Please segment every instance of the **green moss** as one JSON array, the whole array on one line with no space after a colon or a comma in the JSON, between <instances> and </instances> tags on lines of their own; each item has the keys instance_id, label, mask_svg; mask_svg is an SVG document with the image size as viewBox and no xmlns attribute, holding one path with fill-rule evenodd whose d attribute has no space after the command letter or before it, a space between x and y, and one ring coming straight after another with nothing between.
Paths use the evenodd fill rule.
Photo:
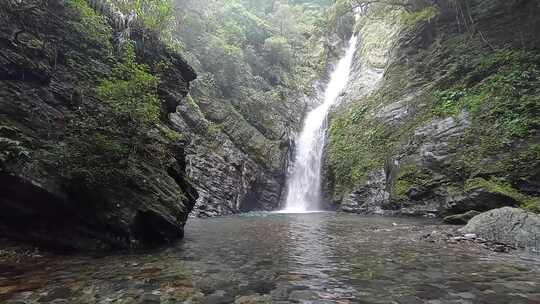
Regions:
<instances>
[{"instance_id":1,"label":"green moss","mask_svg":"<svg viewBox=\"0 0 540 304\"><path fill-rule=\"evenodd\" d=\"M522 202L521 207L532 212L539 213L540 213L540 198L532 198Z\"/></svg>"},{"instance_id":2,"label":"green moss","mask_svg":"<svg viewBox=\"0 0 540 304\"><path fill-rule=\"evenodd\" d=\"M365 108L353 108L353 109L335 116L332 120L329 132L328 161L333 170L336 186L336 195L350 190L356 185L364 181L368 174L373 170L383 165L387 149L387 145L390 144L391 136L385 127L368 118L365 112Z\"/></svg>"},{"instance_id":3,"label":"green moss","mask_svg":"<svg viewBox=\"0 0 540 304\"><path fill-rule=\"evenodd\" d=\"M535 113L540 113L540 54L529 52L513 50L505 50L483 55L479 61L473 66L465 77L464 83L457 83L443 90L435 91L435 97L438 101L434 111L441 116L455 115L465 109L469 111L477 122L500 128L505 137L528 137L534 134L540 126L540 117Z\"/></svg>"},{"instance_id":4,"label":"green moss","mask_svg":"<svg viewBox=\"0 0 540 304\"><path fill-rule=\"evenodd\" d=\"M21 160L29 159L30 153L24 142L24 137L18 129L14 127L4 125L0 125L0 170L11 164L13 164Z\"/></svg>"},{"instance_id":5,"label":"green moss","mask_svg":"<svg viewBox=\"0 0 540 304\"><path fill-rule=\"evenodd\" d=\"M75 125L71 125L72 129L63 146L58 147L57 151L61 166L61 174L67 180L69 185L84 185L84 187L92 189L105 185L116 185L125 183L127 179L129 166L128 162L131 149L127 141L118 132L101 131L90 127L80 122Z\"/></svg>"},{"instance_id":6,"label":"green moss","mask_svg":"<svg viewBox=\"0 0 540 304\"><path fill-rule=\"evenodd\" d=\"M402 21L405 25L410 26L416 25L418 23L424 21L428 21L436 17L440 13L435 7L431 6L427 6L421 10L413 12L411 12L403 11L401 18Z\"/></svg>"},{"instance_id":7,"label":"green moss","mask_svg":"<svg viewBox=\"0 0 540 304\"><path fill-rule=\"evenodd\" d=\"M185 136L177 131L174 130L165 125L161 124L158 124L157 126L158 128L162 133L170 142L175 143L181 141L185 139Z\"/></svg>"},{"instance_id":8,"label":"green moss","mask_svg":"<svg viewBox=\"0 0 540 304\"><path fill-rule=\"evenodd\" d=\"M492 177L491 179L487 180L483 178L475 178L467 180L464 187L466 191L470 191L478 188L482 188L490 192L497 193L510 197L519 202L520 206L525 209L538 213L540 213L540 198L536 197L529 196L520 192L520 191L516 189L509 183L503 179Z\"/></svg>"},{"instance_id":9,"label":"green moss","mask_svg":"<svg viewBox=\"0 0 540 304\"><path fill-rule=\"evenodd\" d=\"M137 62L132 43L124 43L119 58L115 59L111 74L107 78L88 83L98 83L94 89L90 88L87 93L94 103L83 102L74 116L70 118L63 144L54 148L52 154L57 166L61 168L60 174L68 187L81 187L94 190L107 185L124 185L140 175L146 165L151 164L155 167L165 166L172 153L171 143L175 143L183 139L182 135L159 123L162 111L157 89L160 81L159 77L151 72L148 66ZM76 62L84 68L89 68L79 61ZM97 112L95 102L101 102ZM163 64L158 67L167 68Z\"/></svg>"},{"instance_id":10,"label":"green moss","mask_svg":"<svg viewBox=\"0 0 540 304\"><path fill-rule=\"evenodd\" d=\"M186 98L186 102L200 115L198 116L204 117L204 115L200 108L200 107L194 100L191 95L192 94L188 94Z\"/></svg>"},{"instance_id":11,"label":"green moss","mask_svg":"<svg viewBox=\"0 0 540 304\"><path fill-rule=\"evenodd\" d=\"M105 17L96 13L88 4L86 0L66 0L66 5L78 15L78 20L68 22L73 26L73 28L81 34L80 36L85 38L91 46L97 47L109 53L112 53L112 29Z\"/></svg>"},{"instance_id":12,"label":"green moss","mask_svg":"<svg viewBox=\"0 0 540 304\"><path fill-rule=\"evenodd\" d=\"M502 177L510 181L530 180L540 166L540 154L534 152L534 145L529 146L517 143L534 139L540 125L540 118L536 113L540 113L540 54L533 51L514 50L510 49L494 52L471 47L467 62L462 62L450 69L448 77L452 82L441 85L444 89L435 91L433 111L435 115L440 117L455 116L463 111L470 113L471 124L462 137L451 143L451 148L456 154L456 158L447 169L447 174L457 179L465 179L470 176L487 175Z\"/></svg>"},{"instance_id":13,"label":"green moss","mask_svg":"<svg viewBox=\"0 0 540 304\"><path fill-rule=\"evenodd\" d=\"M111 77L103 81L97 86L96 91L97 96L105 102L115 111L117 115L121 116L126 120L136 124L147 125L158 122L161 109L161 104L157 94L157 87L159 83L159 78L150 73L148 66L136 62L134 50L132 44L128 43L124 45L124 54L121 62L118 63L114 69Z\"/></svg>"},{"instance_id":14,"label":"green moss","mask_svg":"<svg viewBox=\"0 0 540 304\"><path fill-rule=\"evenodd\" d=\"M432 180L432 176L424 170L419 167L415 165L406 165L399 168L391 193L393 199L402 200L407 199L411 191L414 189L421 191L430 184Z\"/></svg>"}]
</instances>

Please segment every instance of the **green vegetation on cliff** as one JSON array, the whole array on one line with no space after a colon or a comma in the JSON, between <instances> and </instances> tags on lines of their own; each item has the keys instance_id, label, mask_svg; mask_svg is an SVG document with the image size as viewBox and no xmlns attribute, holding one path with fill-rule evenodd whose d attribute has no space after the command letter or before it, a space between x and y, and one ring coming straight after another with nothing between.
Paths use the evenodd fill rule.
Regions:
<instances>
[{"instance_id":1,"label":"green vegetation on cliff","mask_svg":"<svg viewBox=\"0 0 540 304\"><path fill-rule=\"evenodd\" d=\"M141 174L141 163L153 163L161 167L173 154L169 144L180 139L181 135L169 128L160 121L163 109L157 89L161 81L157 72L152 72L149 66L138 62L133 41L124 41L116 48L120 49L118 54L110 53L107 59L112 65L111 73L103 75L94 72L91 66L86 65L75 57L70 60L72 68L77 69L77 73L84 76L79 79L82 96L74 116L70 118L66 131L65 141L54 150L51 162L61 164L61 173L69 187L81 187L93 189L110 185L121 185ZM92 37L98 45L112 47L113 42L112 29L106 19L97 13L83 0L69 0L69 6L78 17L71 22L73 27L80 30L82 37ZM163 67L168 63L162 62L154 69L159 71L159 67Z\"/></svg>"},{"instance_id":2,"label":"green vegetation on cliff","mask_svg":"<svg viewBox=\"0 0 540 304\"><path fill-rule=\"evenodd\" d=\"M324 39L325 23L324 9L326 5L325 1L267 1L235 0L220 2L205 0L180 0L176 2L176 16L178 23L172 35L182 43L185 56L198 72L199 76L190 94L206 120L220 132L230 138L233 144L259 165L281 175L290 134L301 125L301 120L306 108L305 97L315 94L315 84L325 72L328 52ZM203 143L211 149L220 143L213 143L214 136L203 137Z\"/></svg>"},{"instance_id":3,"label":"green vegetation on cliff","mask_svg":"<svg viewBox=\"0 0 540 304\"><path fill-rule=\"evenodd\" d=\"M474 189L481 188L489 191L489 192L501 194L509 197L515 200L524 208L534 212L540 213L540 198L536 197L529 196L522 193L516 189L509 183L504 179L494 177L489 180L479 177L477 178L470 179L465 182L465 190L469 191Z\"/></svg>"},{"instance_id":4,"label":"green vegetation on cliff","mask_svg":"<svg viewBox=\"0 0 540 304\"><path fill-rule=\"evenodd\" d=\"M434 92L439 103L435 109L436 113L442 116L451 115L456 115L465 110L471 113L475 119L486 125L500 127L501 135L505 137L515 137L526 138L532 136L540 126L540 117L536 114L540 112L540 53L508 49L485 54L476 58L471 58L467 65L456 65L456 70L452 71L449 78L459 80L444 90Z\"/></svg>"},{"instance_id":5,"label":"green vegetation on cliff","mask_svg":"<svg viewBox=\"0 0 540 304\"><path fill-rule=\"evenodd\" d=\"M159 97L157 95L157 87L159 83L159 78L151 74L147 65L137 63L132 43L125 43L123 46L123 55L120 62L114 67L111 77L102 81L96 88L97 96L108 104L116 114L125 120L141 126L149 125L158 121L161 109Z\"/></svg>"},{"instance_id":6,"label":"green vegetation on cliff","mask_svg":"<svg viewBox=\"0 0 540 304\"><path fill-rule=\"evenodd\" d=\"M391 171L387 177L392 200L423 200L419 194L430 196L471 191L466 185L472 180L484 179L483 189L513 198L526 208L538 211L538 191L535 187L540 167L540 155L536 152L540 123L540 56L526 18L520 23L510 16L500 19L500 24L486 23L483 19L502 10L510 11L518 16L522 12L512 4L500 2L488 7L481 6L476 0L470 7L453 6L443 7L427 6L401 13L400 33L389 51L390 59L379 87L373 94L353 101L332 116L327 160L333 179L332 195L337 199L363 185L371 172L383 168ZM360 32L369 24L397 22L389 19L390 14L377 16L377 10L370 10L360 26ZM513 30L530 39L528 48L523 39L520 43L510 38ZM374 57L363 47L360 56ZM516 29L507 30L508 24ZM401 10L394 7L385 10Z\"/></svg>"},{"instance_id":7,"label":"green vegetation on cliff","mask_svg":"<svg viewBox=\"0 0 540 304\"><path fill-rule=\"evenodd\" d=\"M89 6L87 0L69 0L65 2L70 9L76 14L78 14L78 20L76 21L72 20L67 22L83 37L88 40L93 44L110 52L112 48L112 29L105 16L97 13Z\"/></svg>"},{"instance_id":8,"label":"green vegetation on cliff","mask_svg":"<svg viewBox=\"0 0 540 304\"><path fill-rule=\"evenodd\" d=\"M30 157L30 151L25 146L24 137L17 128L13 127L0 125L0 170L3 170L5 166L15 163Z\"/></svg>"}]
</instances>

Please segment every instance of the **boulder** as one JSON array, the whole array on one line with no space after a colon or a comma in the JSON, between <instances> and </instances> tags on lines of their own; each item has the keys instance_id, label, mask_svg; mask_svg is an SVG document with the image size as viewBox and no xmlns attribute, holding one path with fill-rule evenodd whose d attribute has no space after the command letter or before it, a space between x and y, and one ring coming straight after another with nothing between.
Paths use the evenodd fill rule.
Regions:
<instances>
[{"instance_id":1,"label":"boulder","mask_svg":"<svg viewBox=\"0 0 540 304\"><path fill-rule=\"evenodd\" d=\"M462 213L473 210L480 211L487 211L492 209L510 206L515 206L519 203L514 198L499 192L495 192L482 188L477 188L468 192L455 195L450 195L445 199L444 212L447 212L451 214Z\"/></svg>"},{"instance_id":2,"label":"boulder","mask_svg":"<svg viewBox=\"0 0 540 304\"><path fill-rule=\"evenodd\" d=\"M471 219L466 226L460 229L460 232L467 234L476 234L477 236L487 240L504 244L514 245L516 247L540 250L540 215L529 212L519 208L503 207L505 208L496 209L480 214Z\"/></svg>"}]
</instances>

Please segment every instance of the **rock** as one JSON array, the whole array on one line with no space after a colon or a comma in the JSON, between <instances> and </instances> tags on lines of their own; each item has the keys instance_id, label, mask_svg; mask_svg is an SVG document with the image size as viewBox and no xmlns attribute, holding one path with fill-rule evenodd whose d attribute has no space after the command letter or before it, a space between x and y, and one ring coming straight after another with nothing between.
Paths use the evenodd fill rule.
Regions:
<instances>
[{"instance_id":1,"label":"rock","mask_svg":"<svg viewBox=\"0 0 540 304\"><path fill-rule=\"evenodd\" d=\"M460 229L461 232L467 234L474 234L486 240L503 244L512 245L516 247L530 248L537 251L540 247L540 215L534 214L518 208L504 207L506 208L495 209L476 216L470 220L466 226Z\"/></svg>"},{"instance_id":2,"label":"rock","mask_svg":"<svg viewBox=\"0 0 540 304\"><path fill-rule=\"evenodd\" d=\"M213 294L209 295L205 297L204 298L202 302L204 304L229 304L234 302L234 301L233 297L226 293L218 291L217 291Z\"/></svg>"},{"instance_id":3,"label":"rock","mask_svg":"<svg viewBox=\"0 0 540 304\"><path fill-rule=\"evenodd\" d=\"M386 183L387 181L385 172L381 169L373 172L369 175L367 180L363 185L359 185L359 187L346 198L345 198L341 204L341 211L362 214L383 214L384 212L382 206L388 202L390 195L386 190Z\"/></svg>"},{"instance_id":4,"label":"rock","mask_svg":"<svg viewBox=\"0 0 540 304\"><path fill-rule=\"evenodd\" d=\"M472 210L462 214L453 215L444 217L443 221L448 224L457 225L466 225L469 220L480 213L480 212L473 210Z\"/></svg>"},{"instance_id":5,"label":"rock","mask_svg":"<svg viewBox=\"0 0 540 304\"><path fill-rule=\"evenodd\" d=\"M151 294L144 294L140 299L138 303L139 304L157 304L161 303L161 300L159 295Z\"/></svg>"},{"instance_id":6,"label":"rock","mask_svg":"<svg viewBox=\"0 0 540 304\"><path fill-rule=\"evenodd\" d=\"M282 283L277 285L275 289L270 292L272 299L277 300L284 300L288 299L289 294L293 287L292 285L284 283Z\"/></svg>"},{"instance_id":7,"label":"rock","mask_svg":"<svg viewBox=\"0 0 540 304\"><path fill-rule=\"evenodd\" d=\"M305 301L316 300L320 298L318 294L315 292L307 290L295 290L291 292L289 296L289 300L297 302L301 302Z\"/></svg>"},{"instance_id":8,"label":"rock","mask_svg":"<svg viewBox=\"0 0 540 304\"><path fill-rule=\"evenodd\" d=\"M233 303L238 304L268 304L272 303L272 298L268 295L251 295L247 296L243 296L236 298L235 302Z\"/></svg>"},{"instance_id":9,"label":"rock","mask_svg":"<svg viewBox=\"0 0 540 304\"><path fill-rule=\"evenodd\" d=\"M72 291L68 288L59 287L51 291L45 295L39 298L38 302L49 302L55 300L62 300L70 298L72 295Z\"/></svg>"},{"instance_id":10,"label":"rock","mask_svg":"<svg viewBox=\"0 0 540 304\"><path fill-rule=\"evenodd\" d=\"M483 188L472 189L471 191L453 195L449 195L446 199L444 208L444 212L457 213L467 212L472 210L479 211L486 211L507 206L513 206L517 205L517 201L513 198L498 192L492 192Z\"/></svg>"}]
</instances>

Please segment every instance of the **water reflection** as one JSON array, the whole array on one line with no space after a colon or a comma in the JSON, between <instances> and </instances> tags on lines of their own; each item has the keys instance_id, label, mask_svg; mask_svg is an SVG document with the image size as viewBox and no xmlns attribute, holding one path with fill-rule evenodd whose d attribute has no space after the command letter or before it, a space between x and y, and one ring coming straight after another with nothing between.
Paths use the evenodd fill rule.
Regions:
<instances>
[{"instance_id":1,"label":"water reflection","mask_svg":"<svg viewBox=\"0 0 540 304\"><path fill-rule=\"evenodd\" d=\"M289 271L290 275L298 275L303 278L294 283L300 286L309 286L311 290L316 291L319 297L326 299L340 299L353 298L357 293L354 287L350 286L347 282L334 275L340 271L341 266L338 262L337 256L334 250L337 245L332 226L328 220L335 214L325 213L327 214L320 213L308 216L302 215L288 215L294 218L289 220L288 233L287 252L291 267Z\"/></svg>"}]
</instances>

